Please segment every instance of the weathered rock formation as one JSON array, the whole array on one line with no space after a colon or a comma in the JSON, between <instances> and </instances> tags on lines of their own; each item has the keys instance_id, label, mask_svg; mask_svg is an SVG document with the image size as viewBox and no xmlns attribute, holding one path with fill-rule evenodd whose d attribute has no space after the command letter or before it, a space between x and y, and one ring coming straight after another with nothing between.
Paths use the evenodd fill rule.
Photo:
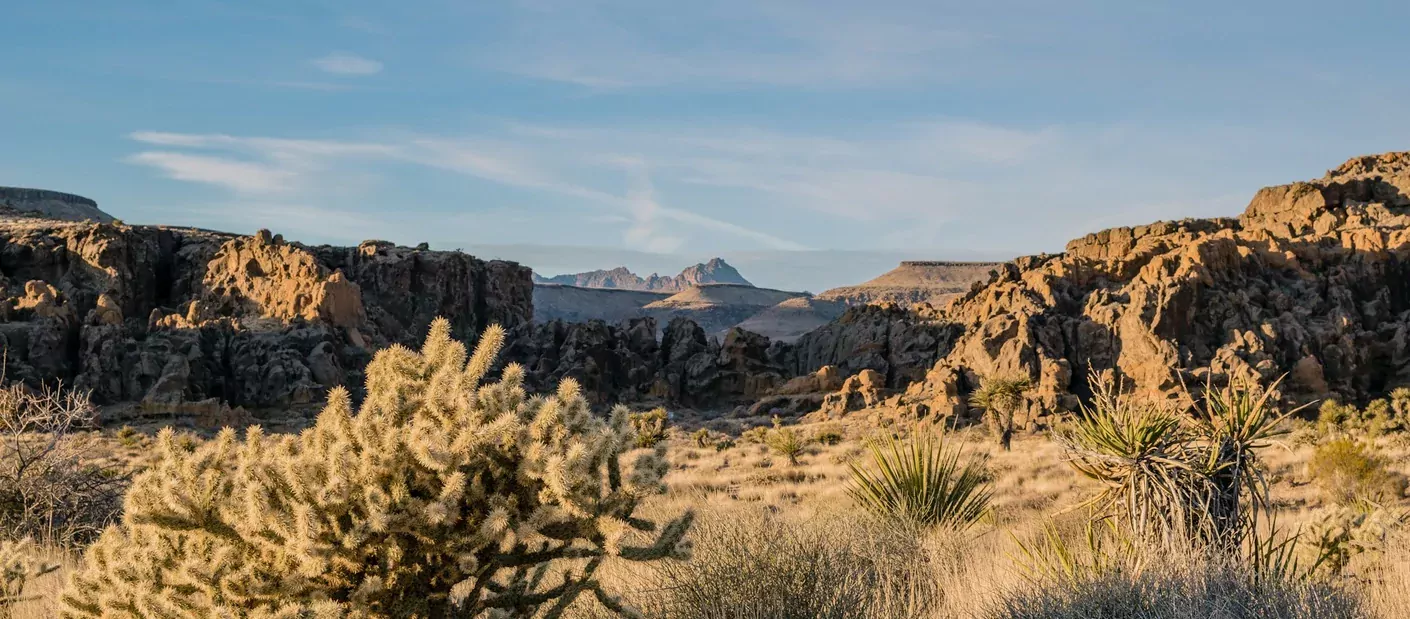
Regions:
<instances>
[{"instance_id":1,"label":"weathered rock formation","mask_svg":"<svg viewBox=\"0 0 1410 619\"><path fill-rule=\"evenodd\" d=\"M912 386L905 400L940 415L964 412L964 397L983 376L1025 374L1035 380L1029 413L1071 410L1085 393L1089 371L1114 371L1138 390L1158 392L1207 380L1254 379L1265 383L1287 373L1283 394L1296 401L1329 396L1360 402L1410 382L1410 152L1354 158L1318 180L1262 189L1238 219L1185 220L1106 230L1070 242L1064 254L1027 257L1005 264L991 279L952 302L940 317L958 330L953 345L922 382Z\"/></svg>"},{"instance_id":2,"label":"weathered rock formation","mask_svg":"<svg viewBox=\"0 0 1410 619\"><path fill-rule=\"evenodd\" d=\"M355 248L311 247L290 243L265 231L251 238L191 229L66 222L29 218L0 219L0 326L9 377L34 383L61 380L90 391L99 403L135 402L152 411L168 411L207 401L254 408L287 407L318 401L332 385L361 386L360 370L377 348L394 343L415 343L436 315L450 318L459 336L470 339L491 322L516 327L527 324L532 313L529 269L510 263L481 261L465 254L395 247L371 241Z\"/></svg>"},{"instance_id":3,"label":"weathered rock formation","mask_svg":"<svg viewBox=\"0 0 1410 619\"><path fill-rule=\"evenodd\" d=\"M91 221L109 223L114 220L111 216L99 209L95 201L81 196L49 190L11 187L0 187L0 209L10 209L51 219L74 221Z\"/></svg>"}]
</instances>

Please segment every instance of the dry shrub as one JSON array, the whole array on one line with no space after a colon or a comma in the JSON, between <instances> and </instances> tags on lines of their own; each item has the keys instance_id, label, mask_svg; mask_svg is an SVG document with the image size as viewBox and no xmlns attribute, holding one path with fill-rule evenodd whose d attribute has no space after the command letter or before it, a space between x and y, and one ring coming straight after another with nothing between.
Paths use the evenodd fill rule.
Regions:
<instances>
[{"instance_id":1,"label":"dry shrub","mask_svg":"<svg viewBox=\"0 0 1410 619\"><path fill-rule=\"evenodd\" d=\"M1245 568L1206 560L1173 567L1161 567L1132 573L1116 571L1077 580L1052 579L1036 583L1032 587L1010 591L990 616L996 619L1199 619L1214 617L1222 619L1363 619L1365 612L1353 597L1334 587L1323 583L1259 578Z\"/></svg>"},{"instance_id":2,"label":"dry shrub","mask_svg":"<svg viewBox=\"0 0 1410 619\"><path fill-rule=\"evenodd\" d=\"M650 616L686 619L812 619L893 618L925 616L939 596L939 584L927 566L927 554L919 533L848 514L796 521L764 511L740 510L711 513L701 519L691 534L693 553L691 560L655 563L637 580L638 603Z\"/></svg>"},{"instance_id":3,"label":"dry shrub","mask_svg":"<svg viewBox=\"0 0 1410 619\"><path fill-rule=\"evenodd\" d=\"M0 537L11 539L31 537L63 546L81 545L92 541L119 513L126 479L115 470L92 464L95 460L82 439L75 432L93 425L96 413L86 393L55 388L32 391L18 383L0 389Z\"/></svg>"},{"instance_id":4,"label":"dry shrub","mask_svg":"<svg viewBox=\"0 0 1410 619\"><path fill-rule=\"evenodd\" d=\"M1328 499L1339 505L1350 505L1361 502L1383 503L1401 498L1406 491L1407 481L1405 477L1389 469L1389 460L1378 454L1371 448L1351 438L1337 438L1317 447L1307 465L1309 477L1327 495Z\"/></svg>"}]
</instances>

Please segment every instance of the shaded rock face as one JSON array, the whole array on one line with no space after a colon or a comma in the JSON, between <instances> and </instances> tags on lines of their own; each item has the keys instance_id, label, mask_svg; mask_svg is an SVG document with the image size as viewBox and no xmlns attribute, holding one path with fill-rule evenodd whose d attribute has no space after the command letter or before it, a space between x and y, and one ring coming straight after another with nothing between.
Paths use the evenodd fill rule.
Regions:
<instances>
[{"instance_id":1,"label":"shaded rock face","mask_svg":"<svg viewBox=\"0 0 1410 619\"><path fill-rule=\"evenodd\" d=\"M486 262L464 254L404 248L374 241L355 248L311 247L290 243L265 231L245 237L198 230L10 218L0 221L0 325L10 378L35 383L61 380L90 391L99 403L138 403L146 409L169 411L186 403L216 402L254 408L285 407L320 401L330 387L345 385L357 392L363 382L360 372L376 349L395 343L416 344L436 315L448 316L459 336L471 340L489 323L525 326L532 315L532 288L529 269L507 262Z\"/></svg>"},{"instance_id":2,"label":"shaded rock face","mask_svg":"<svg viewBox=\"0 0 1410 619\"><path fill-rule=\"evenodd\" d=\"M1071 411L1085 394L1089 371L1114 371L1139 391L1166 392L1179 385L1247 378L1266 383L1288 373L1282 393L1295 401L1327 396L1360 402L1410 382L1410 153L1355 158L1318 180L1262 189L1238 219L1186 220L1107 230L1072 241L1064 254L1022 258L1004 265L989 281L950 303L941 316L959 331L953 345L922 382L906 393L910 401L947 414L964 410L963 398L983 376L1025 374L1036 382L1029 403L1030 412Z\"/></svg>"}]
</instances>

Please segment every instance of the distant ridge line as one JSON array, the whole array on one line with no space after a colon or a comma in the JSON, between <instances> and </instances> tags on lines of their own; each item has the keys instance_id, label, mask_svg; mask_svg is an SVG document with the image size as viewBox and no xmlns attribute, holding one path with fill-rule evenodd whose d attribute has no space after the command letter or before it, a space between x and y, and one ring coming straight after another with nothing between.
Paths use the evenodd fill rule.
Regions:
<instances>
[{"instance_id":1,"label":"distant ridge line","mask_svg":"<svg viewBox=\"0 0 1410 619\"><path fill-rule=\"evenodd\" d=\"M38 200L55 200L86 205L97 208L97 202L91 199L74 194L50 190L30 188L0 186L0 200L10 199L27 201Z\"/></svg>"},{"instance_id":2,"label":"distant ridge line","mask_svg":"<svg viewBox=\"0 0 1410 619\"><path fill-rule=\"evenodd\" d=\"M899 266L928 267L947 267L982 266L999 266L1006 263L1002 262L978 261L902 261Z\"/></svg>"}]
</instances>

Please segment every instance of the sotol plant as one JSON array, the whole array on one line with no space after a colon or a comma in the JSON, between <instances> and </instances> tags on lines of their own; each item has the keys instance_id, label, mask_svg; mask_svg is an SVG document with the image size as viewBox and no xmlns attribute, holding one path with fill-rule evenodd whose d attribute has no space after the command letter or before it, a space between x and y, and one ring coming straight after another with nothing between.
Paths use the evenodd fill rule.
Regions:
<instances>
[{"instance_id":1,"label":"sotol plant","mask_svg":"<svg viewBox=\"0 0 1410 619\"><path fill-rule=\"evenodd\" d=\"M683 555L682 537L692 521L689 512L660 529L650 545L628 545L630 532L655 528L632 514L643 496L659 491L665 470L663 451L643 452L625 474L618 461L635 439L624 409L616 409L609 421L592 416L574 381L565 380L554 395L528 397L522 387L523 369L511 364L497 383L480 385L505 338L502 328L488 328L467 364L466 348L451 339L449 322L437 319L420 354L398 346L379 352L367 369L367 398L355 415L346 391L334 391L314 427L297 436L269 436L253 426L242 443L229 428L202 446L182 447L168 430L158 437L159 460L133 483L121 525L109 528L89 550L62 597L65 617L489 617L558 616L578 595L591 592L608 608L629 613L593 576L606 557L645 561Z\"/></svg>"},{"instance_id":2,"label":"sotol plant","mask_svg":"<svg viewBox=\"0 0 1410 619\"><path fill-rule=\"evenodd\" d=\"M943 438L937 439L928 434L923 434L903 443L889 435L869 441L872 468L850 463L852 479L847 491L857 503L878 515L921 526L960 529L968 528L985 513L991 500L990 479L983 460L964 457L961 449L949 447Z\"/></svg>"}]
</instances>

